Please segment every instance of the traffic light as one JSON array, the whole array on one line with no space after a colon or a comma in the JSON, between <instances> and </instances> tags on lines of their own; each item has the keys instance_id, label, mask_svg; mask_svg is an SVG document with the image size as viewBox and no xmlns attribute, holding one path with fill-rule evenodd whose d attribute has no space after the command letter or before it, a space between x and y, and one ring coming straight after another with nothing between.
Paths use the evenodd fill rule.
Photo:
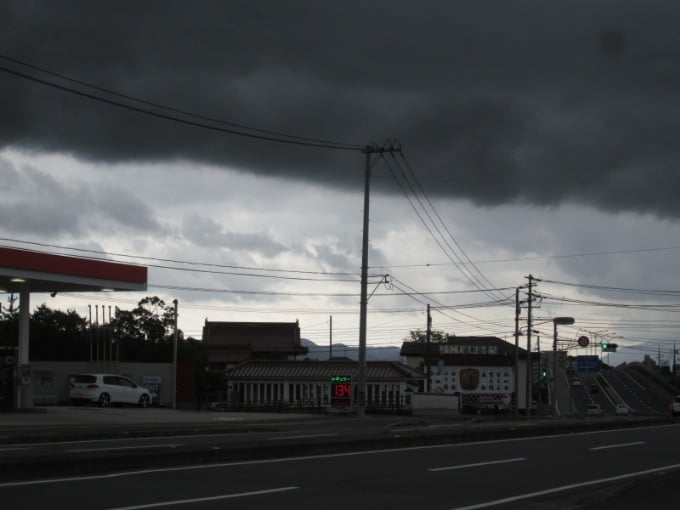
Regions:
<instances>
[{"instance_id":1,"label":"traffic light","mask_svg":"<svg viewBox=\"0 0 680 510\"><path fill-rule=\"evenodd\" d=\"M616 352L618 345L619 344L613 343L602 343L602 351L605 352Z\"/></svg>"},{"instance_id":2,"label":"traffic light","mask_svg":"<svg viewBox=\"0 0 680 510\"><path fill-rule=\"evenodd\" d=\"M603 343L602 344L602 349L603 351L607 351L609 348L609 344L605 342Z\"/></svg>"},{"instance_id":3,"label":"traffic light","mask_svg":"<svg viewBox=\"0 0 680 510\"><path fill-rule=\"evenodd\" d=\"M547 378L548 374L548 373L547 369L541 369L541 379L543 379Z\"/></svg>"}]
</instances>

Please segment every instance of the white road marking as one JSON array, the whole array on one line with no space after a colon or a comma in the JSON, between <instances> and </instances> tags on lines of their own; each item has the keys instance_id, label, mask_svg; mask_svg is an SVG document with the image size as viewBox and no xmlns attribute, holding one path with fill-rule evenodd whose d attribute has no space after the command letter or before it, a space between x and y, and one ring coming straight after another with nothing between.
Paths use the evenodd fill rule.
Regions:
<instances>
[{"instance_id":1,"label":"white road marking","mask_svg":"<svg viewBox=\"0 0 680 510\"><path fill-rule=\"evenodd\" d=\"M261 495L296 490L300 488L293 486L291 487L287 487L248 492L198 498L175 500L146 504L131 506L112 508L108 510L137 510L151 508L156 508L165 506L169 506L204 502L244 497Z\"/></svg>"},{"instance_id":2,"label":"white road marking","mask_svg":"<svg viewBox=\"0 0 680 510\"><path fill-rule=\"evenodd\" d=\"M501 439L463 443L452 443L373 450L291 457L256 460L218 463L162 468L152 468L141 470L128 471L97 475L58 478L0 483L0 488L22 486L58 483L70 483L91 480L161 473L230 467L235 467L247 465L270 464L357 456L393 453L433 449L445 449L466 448L471 446L533 441L547 439L605 434L610 435L616 432L628 432L632 430L650 430L658 428L678 427L678 424L665 424L667 425L635 427L623 429L595 431L589 431L578 433L568 433L539 436Z\"/></svg>"},{"instance_id":3,"label":"white road marking","mask_svg":"<svg viewBox=\"0 0 680 510\"><path fill-rule=\"evenodd\" d=\"M30 449L30 447L0 447L0 452L7 451L23 450Z\"/></svg>"},{"instance_id":4,"label":"white road marking","mask_svg":"<svg viewBox=\"0 0 680 510\"><path fill-rule=\"evenodd\" d=\"M639 441L637 442L624 443L618 444L608 445L597 447L593 447L589 449L592 451L602 450L607 449L634 446L647 444L643 441Z\"/></svg>"},{"instance_id":5,"label":"white road marking","mask_svg":"<svg viewBox=\"0 0 680 510\"><path fill-rule=\"evenodd\" d=\"M448 428L461 427L465 425L464 423L456 423L452 424L448 424L428 425L418 426L398 427L398 426L386 428L389 432L393 433L402 432L407 432L429 430L435 430L439 429Z\"/></svg>"},{"instance_id":6,"label":"white road marking","mask_svg":"<svg viewBox=\"0 0 680 510\"><path fill-rule=\"evenodd\" d=\"M508 459L492 461L482 462L462 465L448 466L449 467L431 468L427 470L431 472L436 472L448 470L465 469L465 468L476 467L498 464L514 462L523 461L528 459L524 458L514 458L512 459Z\"/></svg>"},{"instance_id":7,"label":"white road marking","mask_svg":"<svg viewBox=\"0 0 680 510\"><path fill-rule=\"evenodd\" d=\"M680 468L680 464L674 464L625 474L611 477L593 480L556 487L549 489L528 493L466 506L453 508L452 510L476 510L527 499L565 491L573 489L632 478L638 476L656 473L661 471L672 470Z\"/></svg>"},{"instance_id":8,"label":"white road marking","mask_svg":"<svg viewBox=\"0 0 680 510\"><path fill-rule=\"evenodd\" d=\"M26 447L42 446L63 445L89 444L94 443L117 442L121 443L147 441L150 439L154 439L153 436L148 436L144 437L117 438L82 440L41 442L27 443L15 443ZM242 436L251 436L254 434L263 434L268 432L226 432L224 433L198 434L191 434L167 436L163 435L162 438L167 440L180 439L187 439L219 437L228 437L230 438Z\"/></svg>"},{"instance_id":9,"label":"white road marking","mask_svg":"<svg viewBox=\"0 0 680 510\"><path fill-rule=\"evenodd\" d=\"M183 445L180 443L171 443L169 444L156 444L142 445L132 446L118 447L96 448L88 448L74 449L66 450L67 453L78 453L97 452L110 451L127 450L138 449L161 448L177 448Z\"/></svg>"},{"instance_id":10,"label":"white road marking","mask_svg":"<svg viewBox=\"0 0 680 510\"><path fill-rule=\"evenodd\" d=\"M340 435L337 433L322 433L324 434L302 435L294 436L274 437L270 437L266 439L273 441L279 440L298 439L314 438L321 437L334 437Z\"/></svg>"}]
</instances>

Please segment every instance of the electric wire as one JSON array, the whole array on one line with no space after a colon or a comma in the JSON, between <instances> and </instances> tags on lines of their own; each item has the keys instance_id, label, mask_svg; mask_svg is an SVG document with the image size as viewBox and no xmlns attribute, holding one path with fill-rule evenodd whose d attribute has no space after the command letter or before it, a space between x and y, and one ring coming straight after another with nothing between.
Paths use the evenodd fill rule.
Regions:
<instances>
[{"instance_id":1,"label":"electric wire","mask_svg":"<svg viewBox=\"0 0 680 510\"><path fill-rule=\"evenodd\" d=\"M404 186L387 159L382 156L390 173L402 192L417 217L435 242L446 256L453 262L454 261L450 254L452 252L460 264L456 264L457 268L461 273L472 285L481 290L486 289L482 283L471 271L467 270L461 258L458 254L448 242L435 222L429 212L424 206L419 196L400 166L396 162L394 158L395 164L401 173L403 180L409 188L414 197L418 201L423 212L429 220L430 224L424 219L417 207L416 207ZM437 231L439 236L435 235L430 225ZM446 244L447 248L442 244L442 240Z\"/></svg>"},{"instance_id":2,"label":"electric wire","mask_svg":"<svg viewBox=\"0 0 680 510\"><path fill-rule=\"evenodd\" d=\"M279 136L241 130L234 128L221 127L217 125L211 125L191 119L181 118L171 114L154 111L141 107L97 95L92 93L79 90L60 84L0 65L0 71L65 92L96 101L150 116L186 125L222 133L255 139L264 141L324 149L350 151L363 151L366 147L362 145L349 145L338 143L315 142L310 139L305 139L291 135Z\"/></svg>"},{"instance_id":3,"label":"electric wire","mask_svg":"<svg viewBox=\"0 0 680 510\"><path fill-rule=\"evenodd\" d=\"M465 259L474 269L481 279L485 281L490 289L496 287L477 266L470 258L467 253L463 248L442 219L434 205L430 199L412 167L409 163L402 151L399 154L410 174L412 179L416 184L422 195L426 200L431 210L443 227L446 232ZM505 299L508 296L501 296ZM395 160L394 154L391 155ZM461 263L466 264L462 260Z\"/></svg>"},{"instance_id":4,"label":"electric wire","mask_svg":"<svg viewBox=\"0 0 680 510\"><path fill-rule=\"evenodd\" d=\"M18 243L49 248L55 248L80 253L89 253L114 257L128 258L136 260L147 260L179 264L194 266L200 266L253 271L273 272L318 275L341 276L357 276L357 273L332 272L301 270L279 269L259 267L231 265L173 259L136 255L79 248L69 247L59 245L21 240L9 238L0 238L0 242L9 242ZM372 277L377 275L369 275Z\"/></svg>"},{"instance_id":5,"label":"electric wire","mask_svg":"<svg viewBox=\"0 0 680 510\"><path fill-rule=\"evenodd\" d=\"M600 285L587 284L564 282L544 279L543 282L566 286L584 288L594 290L616 292L622 292L636 294L642 294L664 296L671 296L675 297L680 296L680 290L659 290L641 289L617 287Z\"/></svg>"},{"instance_id":6,"label":"electric wire","mask_svg":"<svg viewBox=\"0 0 680 510\"><path fill-rule=\"evenodd\" d=\"M439 308L447 309L449 308L436 300L431 300L438 306L433 308L433 310L456 322L489 332L495 333L495 332L485 327L475 324L469 324L446 313ZM422 304L425 305L428 304L416 296L421 295L421 293L404 283L397 280L397 283L392 282L395 287L403 292L405 292L401 286L405 287L414 294L407 296ZM471 320L481 322L479 319L463 312L452 310L461 315ZM392 279L395 280L394 276Z\"/></svg>"},{"instance_id":7,"label":"electric wire","mask_svg":"<svg viewBox=\"0 0 680 510\"><path fill-rule=\"evenodd\" d=\"M566 258L574 258L600 256L655 252L673 250L680 250L680 246L673 246L671 247L659 247L642 249L626 250L618 250L595 252L589 252L569 254L561 254L540 256L512 257L499 259L477 260L473 263L478 265L537 260L550 260ZM391 265L390 268L405 268L434 267L454 265L458 263L446 262L438 263L407 264L401 265ZM375 269L384 268L380 266L374 266Z\"/></svg>"},{"instance_id":8,"label":"electric wire","mask_svg":"<svg viewBox=\"0 0 680 510\"><path fill-rule=\"evenodd\" d=\"M0 58L60 79L92 89L125 99L168 111L199 119L268 135L283 137L304 141L336 145L342 145L359 150L364 147L361 145L336 142L328 140L298 136L276 131L267 130L233 122L201 115L195 113L154 102L142 99L107 88L95 85L15 58L6 55L0 54Z\"/></svg>"}]
</instances>

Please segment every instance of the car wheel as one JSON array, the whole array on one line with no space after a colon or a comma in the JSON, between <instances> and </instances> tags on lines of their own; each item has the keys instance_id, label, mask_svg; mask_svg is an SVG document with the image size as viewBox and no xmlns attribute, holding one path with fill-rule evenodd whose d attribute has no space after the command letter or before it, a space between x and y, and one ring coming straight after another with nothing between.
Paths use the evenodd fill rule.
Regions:
<instances>
[{"instance_id":1,"label":"car wheel","mask_svg":"<svg viewBox=\"0 0 680 510\"><path fill-rule=\"evenodd\" d=\"M139 406L143 408L146 408L150 406L150 400L148 395L144 394L140 396L139 402Z\"/></svg>"},{"instance_id":2,"label":"car wheel","mask_svg":"<svg viewBox=\"0 0 680 510\"><path fill-rule=\"evenodd\" d=\"M106 393L102 393L99 397L98 401L98 405L101 407L109 407L111 403L110 395Z\"/></svg>"}]
</instances>

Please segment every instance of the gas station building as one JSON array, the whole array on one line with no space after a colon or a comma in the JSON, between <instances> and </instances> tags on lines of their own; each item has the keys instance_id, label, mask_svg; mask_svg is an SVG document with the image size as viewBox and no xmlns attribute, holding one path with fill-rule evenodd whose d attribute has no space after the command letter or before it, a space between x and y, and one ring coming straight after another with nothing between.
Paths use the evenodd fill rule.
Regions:
<instances>
[{"instance_id":1,"label":"gas station building","mask_svg":"<svg viewBox=\"0 0 680 510\"><path fill-rule=\"evenodd\" d=\"M147 291L147 267L88 258L69 256L0 246L0 292L19 294L19 329L15 368L16 394L15 407L19 409L33 407L31 386L31 366L29 355L30 294L33 293L84 292Z\"/></svg>"}]
</instances>

